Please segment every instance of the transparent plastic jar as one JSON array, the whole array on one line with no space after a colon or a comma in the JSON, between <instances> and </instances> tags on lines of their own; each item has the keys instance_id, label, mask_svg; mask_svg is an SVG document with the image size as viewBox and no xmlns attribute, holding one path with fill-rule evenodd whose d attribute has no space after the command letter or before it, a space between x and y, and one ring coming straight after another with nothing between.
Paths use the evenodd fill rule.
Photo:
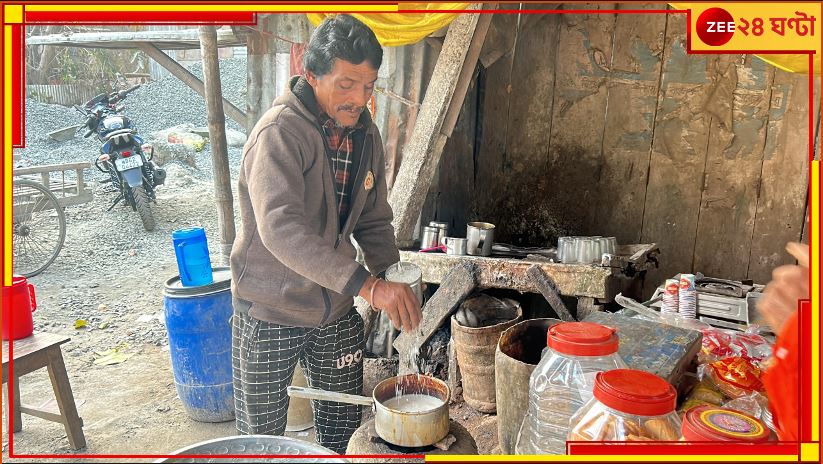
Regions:
<instances>
[{"instance_id":1,"label":"transparent plastic jar","mask_svg":"<svg viewBox=\"0 0 823 464\"><path fill-rule=\"evenodd\" d=\"M628 369L621 369L597 374L592 399L578 411L571 420L571 430L568 436L568 441L676 441L680 440L681 420L675 411L677 395L675 388L658 376L643 371Z\"/></svg>"},{"instance_id":2,"label":"transparent plastic jar","mask_svg":"<svg viewBox=\"0 0 823 464\"><path fill-rule=\"evenodd\" d=\"M520 429L515 449L515 454L565 454L566 443L571 417L591 398L595 375L601 371L626 368L625 364L618 354L618 338L615 329L590 322L568 322L555 325L549 329L547 339L548 350L530 376L529 395L529 408Z\"/></svg>"}]
</instances>

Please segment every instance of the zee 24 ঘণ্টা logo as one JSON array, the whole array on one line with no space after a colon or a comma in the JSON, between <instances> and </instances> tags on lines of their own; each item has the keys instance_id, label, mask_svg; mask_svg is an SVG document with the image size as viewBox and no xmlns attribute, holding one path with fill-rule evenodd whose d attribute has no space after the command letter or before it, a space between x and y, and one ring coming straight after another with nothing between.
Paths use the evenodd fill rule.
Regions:
<instances>
[{"instance_id":1,"label":"zee 24 \u0998\u09a3\u09cd\u099f\u09be logo","mask_svg":"<svg viewBox=\"0 0 823 464\"><path fill-rule=\"evenodd\" d=\"M740 17L736 19L726 9L715 7L703 11L697 19L696 30L698 37L706 44L710 46L721 46L730 41L734 34L740 34L747 36L761 37L767 34L773 34L777 37L784 37L788 34L794 34L799 37L814 36L814 25L816 18L803 12L796 11L794 17Z\"/></svg>"}]
</instances>

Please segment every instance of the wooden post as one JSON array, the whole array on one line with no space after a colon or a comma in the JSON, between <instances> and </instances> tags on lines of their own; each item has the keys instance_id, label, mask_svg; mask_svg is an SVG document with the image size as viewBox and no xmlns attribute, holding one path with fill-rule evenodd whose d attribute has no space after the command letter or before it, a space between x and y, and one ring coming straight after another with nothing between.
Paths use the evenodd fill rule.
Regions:
<instances>
[{"instance_id":1,"label":"wooden post","mask_svg":"<svg viewBox=\"0 0 823 464\"><path fill-rule=\"evenodd\" d=\"M393 211L396 240L400 247L411 247L414 228L430 187L446 141L451 132L457 117L456 113L462 105L468 86L468 82L476 65L492 15L466 14L460 16L451 23L415 125L413 135L403 153L403 160L389 199ZM480 9L480 4L472 4L471 9Z\"/></svg>"},{"instance_id":2,"label":"wooden post","mask_svg":"<svg viewBox=\"0 0 823 464\"><path fill-rule=\"evenodd\" d=\"M263 56L266 52L266 39L260 32L254 31L247 35L247 80L246 103L246 133L250 134L253 128L263 111L262 106L262 91L264 75L263 71L262 60ZM262 15L258 19L258 27L264 27L267 15Z\"/></svg>"},{"instance_id":3,"label":"wooden post","mask_svg":"<svg viewBox=\"0 0 823 464\"><path fill-rule=\"evenodd\" d=\"M448 346L448 364L447 371L449 388L451 392L451 400L455 401L459 398L458 388L461 384L461 375L457 358L456 351L454 344L454 338L451 336Z\"/></svg>"},{"instance_id":4,"label":"wooden post","mask_svg":"<svg viewBox=\"0 0 823 464\"><path fill-rule=\"evenodd\" d=\"M575 320L561 299L556 284L552 278L537 265L531 265L527 270L527 275L532 278L534 285L538 287L541 293L563 322L570 322Z\"/></svg>"},{"instance_id":5,"label":"wooden post","mask_svg":"<svg viewBox=\"0 0 823 464\"><path fill-rule=\"evenodd\" d=\"M396 130L397 134L392 138L391 133L385 134L386 170L388 188L391 193L402 159L402 148L412 136L416 118L420 108L421 96L424 90L423 81L427 56L427 45L421 42L405 47L402 61L398 61L398 65L403 67L404 71L399 75L403 77L395 81L395 92L403 95L412 104L404 105L398 117ZM388 131L392 130L391 124ZM393 147L389 144L393 142Z\"/></svg>"},{"instance_id":6,"label":"wooden post","mask_svg":"<svg viewBox=\"0 0 823 464\"><path fill-rule=\"evenodd\" d=\"M223 110L223 102L218 59L217 37L215 26L200 26L201 51L205 84L204 88L208 120L209 136L214 174L215 194L218 209L219 227L221 239L221 252L224 265L228 265L232 246L236 234L235 229L233 203L225 127L225 116Z\"/></svg>"},{"instance_id":7,"label":"wooden post","mask_svg":"<svg viewBox=\"0 0 823 464\"><path fill-rule=\"evenodd\" d=\"M476 269L472 263L463 263L453 268L445 278L438 289L426 304L423 310L423 318L417 329L413 331L402 331L393 344L399 355L399 375L418 372L416 359L423 344L427 342L444 321L457 309L460 303L476 286Z\"/></svg>"},{"instance_id":8,"label":"wooden post","mask_svg":"<svg viewBox=\"0 0 823 464\"><path fill-rule=\"evenodd\" d=\"M150 43L142 42L138 42L136 45L151 58L166 69L172 74L205 98L206 96L204 83L180 64L154 45ZM227 100L223 99L221 95L222 105L226 114L242 126L246 128L246 114ZM216 48L216 38L215 40L215 50Z\"/></svg>"},{"instance_id":9,"label":"wooden post","mask_svg":"<svg viewBox=\"0 0 823 464\"><path fill-rule=\"evenodd\" d=\"M258 17L258 26L249 34L247 42L247 120L246 129L249 134L262 115L270 106L275 95L274 90L276 86L276 55L277 15L273 14L263 14Z\"/></svg>"}]
</instances>

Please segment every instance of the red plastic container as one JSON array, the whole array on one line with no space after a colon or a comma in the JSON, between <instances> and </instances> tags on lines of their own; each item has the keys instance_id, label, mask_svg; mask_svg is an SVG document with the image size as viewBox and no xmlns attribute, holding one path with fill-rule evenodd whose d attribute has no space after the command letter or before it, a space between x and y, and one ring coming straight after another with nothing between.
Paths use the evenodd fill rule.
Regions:
<instances>
[{"instance_id":1,"label":"red plastic container","mask_svg":"<svg viewBox=\"0 0 823 464\"><path fill-rule=\"evenodd\" d=\"M682 433L684 441L713 441L755 443L763 443L768 441L770 437L770 430L759 420L746 414L731 409L707 406L699 406L689 409L686 413L682 425Z\"/></svg>"},{"instance_id":2,"label":"red plastic container","mask_svg":"<svg viewBox=\"0 0 823 464\"><path fill-rule=\"evenodd\" d=\"M586 322L568 322L555 325L550 328L547 337L547 346L557 352L570 355L581 356L601 356L610 355L618 352L619 341L615 329L598 324Z\"/></svg>"},{"instance_id":3,"label":"red plastic container","mask_svg":"<svg viewBox=\"0 0 823 464\"><path fill-rule=\"evenodd\" d=\"M2 288L2 340L14 340L27 337L33 333L33 319L32 314L36 309L36 300L34 286L28 283L25 277L14 275L13 278L12 286Z\"/></svg>"},{"instance_id":4,"label":"red plastic container","mask_svg":"<svg viewBox=\"0 0 823 464\"><path fill-rule=\"evenodd\" d=\"M642 371L627 369L622 369L597 374L593 394L603 405L623 413L640 416L661 416L674 412L676 405L676 390L663 379L653 374Z\"/></svg>"}]
</instances>

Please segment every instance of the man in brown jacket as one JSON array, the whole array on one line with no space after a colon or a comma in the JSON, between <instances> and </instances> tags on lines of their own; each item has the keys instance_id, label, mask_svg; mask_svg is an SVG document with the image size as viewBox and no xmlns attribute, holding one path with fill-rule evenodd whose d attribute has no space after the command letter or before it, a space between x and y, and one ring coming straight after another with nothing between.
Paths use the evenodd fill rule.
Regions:
<instances>
[{"instance_id":1,"label":"man in brown jacket","mask_svg":"<svg viewBox=\"0 0 823 464\"><path fill-rule=\"evenodd\" d=\"M387 197L382 140L366 109L382 59L382 49L371 29L347 14L327 18L313 33L304 55L305 76L292 78L288 89L258 121L245 145L239 180L239 197L242 225L231 253L233 305L233 360L236 424L240 434L284 434L289 401L286 392L297 362L301 363L311 387L351 394L362 394L364 337L363 322L353 306L353 296L360 295L374 307L387 312L396 328L413 329L421 319L419 303L408 285L387 282L376 277L399 260ZM320 444L338 452L344 452L349 438L360 423L361 407L336 402L314 401L316 434ZM368 270L357 262L352 235L362 249Z\"/></svg>"}]
</instances>

